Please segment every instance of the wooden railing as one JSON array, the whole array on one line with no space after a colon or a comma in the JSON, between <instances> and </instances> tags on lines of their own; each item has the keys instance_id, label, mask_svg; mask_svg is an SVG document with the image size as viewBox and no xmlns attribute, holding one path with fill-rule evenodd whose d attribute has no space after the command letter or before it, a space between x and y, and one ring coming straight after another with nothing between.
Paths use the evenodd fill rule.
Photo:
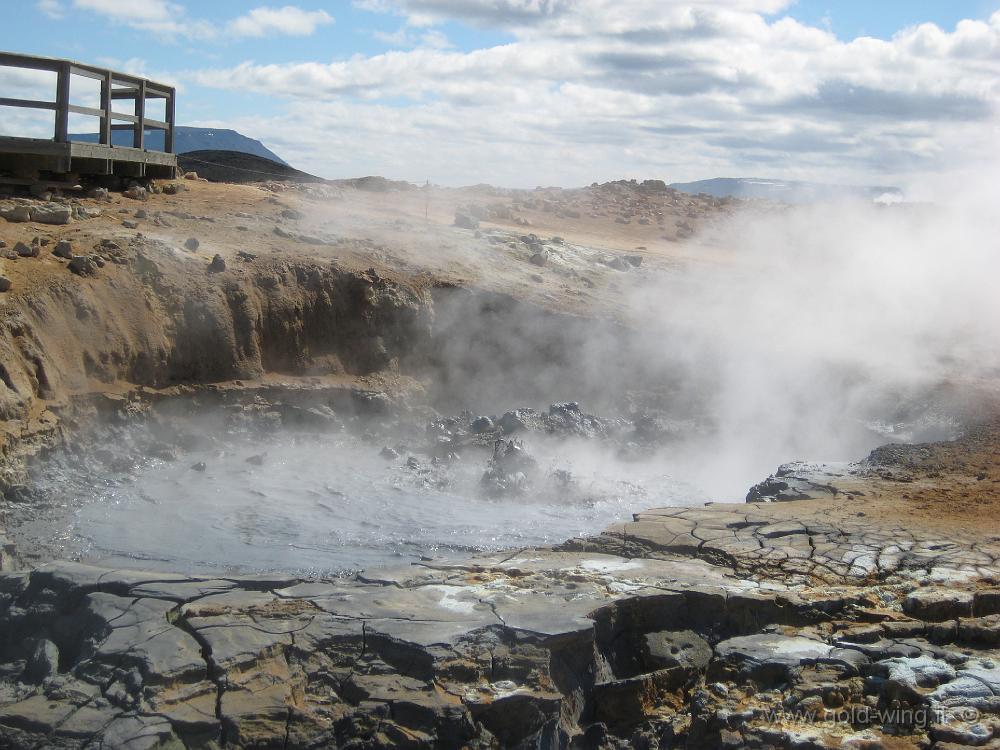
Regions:
<instances>
[{"instance_id":1,"label":"wooden railing","mask_svg":"<svg viewBox=\"0 0 1000 750\"><path fill-rule=\"evenodd\" d=\"M162 130L164 134L164 151L172 154L174 145L175 89L143 78L66 60L0 52L0 67L47 71L56 73L55 100L49 101L0 97L0 105L55 111L54 141L62 143L69 142L69 117L70 113L100 118L98 143L112 147L112 131L132 130L132 148L145 149L145 132L149 129ZM100 81L100 109L76 105L70 103L70 85L73 74ZM165 99L165 120L146 118L146 102L150 99ZM132 100L133 114L112 111L112 102L118 100Z\"/></svg>"}]
</instances>

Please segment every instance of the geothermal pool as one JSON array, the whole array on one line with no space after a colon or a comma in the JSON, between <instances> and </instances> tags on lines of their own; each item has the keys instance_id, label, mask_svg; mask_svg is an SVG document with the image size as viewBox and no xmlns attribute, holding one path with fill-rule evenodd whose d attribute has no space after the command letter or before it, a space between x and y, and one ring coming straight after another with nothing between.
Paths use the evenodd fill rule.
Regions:
<instances>
[{"instance_id":1,"label":"geothermal pool","mask_svg":"<svg viewBox=\"0 0 1000 750\"><path fill-rule=\"evenodd\" d=\"M639 510L660 505L702 503L704 496L663 474L654 462L623 464L606 455L604 447L527 435L523 441L538 463L529 488L521 494L490 496L480 483L492 452L485 448L464 451L460 458L436 462L421 453L383 454L381 443L347 433L216 440L209 449L186 451L174 460L148 458L126 469L102 475L51 464L37 481L47 500L43 509L16 523L15 535L20 548L46 549L49 556L110 566L182 572L246 573L274 571L319 575L441 558L471 551L493 551L559 543L574 536L596 533Z\"/></svg>"}]
</instances>

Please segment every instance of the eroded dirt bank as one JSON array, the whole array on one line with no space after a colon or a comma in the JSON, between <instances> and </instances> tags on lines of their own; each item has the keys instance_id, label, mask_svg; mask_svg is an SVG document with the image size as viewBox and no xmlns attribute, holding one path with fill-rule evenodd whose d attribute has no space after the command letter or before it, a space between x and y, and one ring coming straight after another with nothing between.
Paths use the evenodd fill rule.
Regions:
<instances>
[{"instance_id":1,"label":"eroded dirt bank","mask_svg":"<svg viewBox=\"0 0 1000 750\"><path fill-rule=\"evenodd\" d=\"M0 745L18 748L252 748L360 747L493 748L813 747L898 748L996 747L1000 741L1000 537L996 519L997 438L987 414L956 443L880 450L851 467L790 465L751 491L751 503L649 510L600 534L560 545L320 580L281 575L207 576L116 570L60 561L0 574ZM93 275L75 276L61 259L27 257L13 262L14 289L4 296L2 350L7 500L24 499L24 458L80 437L98 414L127 420L129 409L197 392L219 401L243 393L261 397L260 410L323 420L357 407L380 409L395 396L404 409L460 391L461 399L530 392L532 371L507 383L488 362L544 359L570 390L591 384L558 334L574 328L614 345L619 324L580 315L579 298L554 294L570 271L514 295L519 279L500 272L471 292L459 272L392 256L392 251L347 242L334 263L280 219L285 207L249 191L239 199L262 204L285 234L254 259L239 255L241 230L194 217L190 195L176 227L156 225L145 238L118 231L116 222L52 230L52 243L68 232L93 258ZM448 426L450 436L491 435L465 413ZM594 281L583 301L591 304L606 288ZM201 250L182 248L200 226ZM198 185L191 193L208 202L211 189ZM620 374L609 355L606 383ZM216 250L227 267L208 266ZM522 317L524 303L545 312Z\"/></svg>"}]
</instances>

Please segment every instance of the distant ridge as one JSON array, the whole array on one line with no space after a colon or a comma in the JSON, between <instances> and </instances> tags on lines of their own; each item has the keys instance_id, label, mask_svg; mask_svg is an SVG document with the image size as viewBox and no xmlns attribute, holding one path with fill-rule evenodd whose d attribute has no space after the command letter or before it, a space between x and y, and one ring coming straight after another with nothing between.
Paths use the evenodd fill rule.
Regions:
<instances>
[{"instance_id":1,"label":"distant ridge","mask_svg":"<svg viewBox=\"0 0 1000 750\"><path fill-rule=\"evenodd\" d=\"M765 199L791 203L800 203L839 198L857 197L875 201L895 202L902 199L902 193L898 188L889 186L850 186L761 178L713 178L699 181L669 184L671 188L690 194L704 193L716 197L732 197L748 199Z\"/></svg>"},{"instance_id":2,"label":"distant ridge","mask_svg":"<svg viewBox=\"0 0 1000 750\"><path fill-rule=\"evenodd\" d=\"M215 182L240 183L275 181L305 182L312 183L325 182L325 180L293 168L286 164L252 154L235 151L213 150L203 150L178 154L178 164L183 170L197 172L199 176Z\"/></svg>"},{"instance_id":3,"label":"distant ridge","mask_svg":"<svg viewBox=\"0 0 1000 750\"><path fill-rule=\"evenodd\" d=\"M288 166L286 162L266 147L258 140L247 137L232 129L177 126L174 133L174 152L179 154L197 151L234 151L258 156ZM163 149L163 131L148 131L145 138L148 149ZM132 146L132 132L124 130L112 131L112 144L122 146ZM98 135L94 133L83 133L70 135L70 140L97 143Z\"/></svg>"}]
</instances>

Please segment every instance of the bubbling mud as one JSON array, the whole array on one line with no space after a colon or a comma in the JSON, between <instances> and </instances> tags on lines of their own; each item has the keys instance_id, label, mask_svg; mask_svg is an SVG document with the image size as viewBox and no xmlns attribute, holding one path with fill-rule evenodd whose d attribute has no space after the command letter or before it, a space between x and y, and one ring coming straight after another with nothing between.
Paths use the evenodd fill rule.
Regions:
<instances>
[{"instance_id":1,"label":"bubbling mud","mask_svg":"<svg viewBox=\"0 0 1000 750\"><path fill-rule=\"evenodd\" d=\"M556 434L564 417L523 410L515 412L535 427L507 435L497 426L491 432L470 416L439 420L428 426L391 427L362 420L318 432L222 430L177 444L163 445L132 460L125 447L143 442L127 428L84 456L55 455L46 461L34 484L43 506L13 523L20 548L46 550L46 556L111 566L206 574L281 571L320 575L455 556L472 551L494 551L560 543L569 538L596 533L640 508L704 502L704 495L664 474L662 465L646 456L622 457L624 441L611 428L633 438L634 424L599 423L599 434ZM503 450L516 450L523 463L502 459ZM586 417L569 405L569 419Z\"/></svg>"}]
</instances>

